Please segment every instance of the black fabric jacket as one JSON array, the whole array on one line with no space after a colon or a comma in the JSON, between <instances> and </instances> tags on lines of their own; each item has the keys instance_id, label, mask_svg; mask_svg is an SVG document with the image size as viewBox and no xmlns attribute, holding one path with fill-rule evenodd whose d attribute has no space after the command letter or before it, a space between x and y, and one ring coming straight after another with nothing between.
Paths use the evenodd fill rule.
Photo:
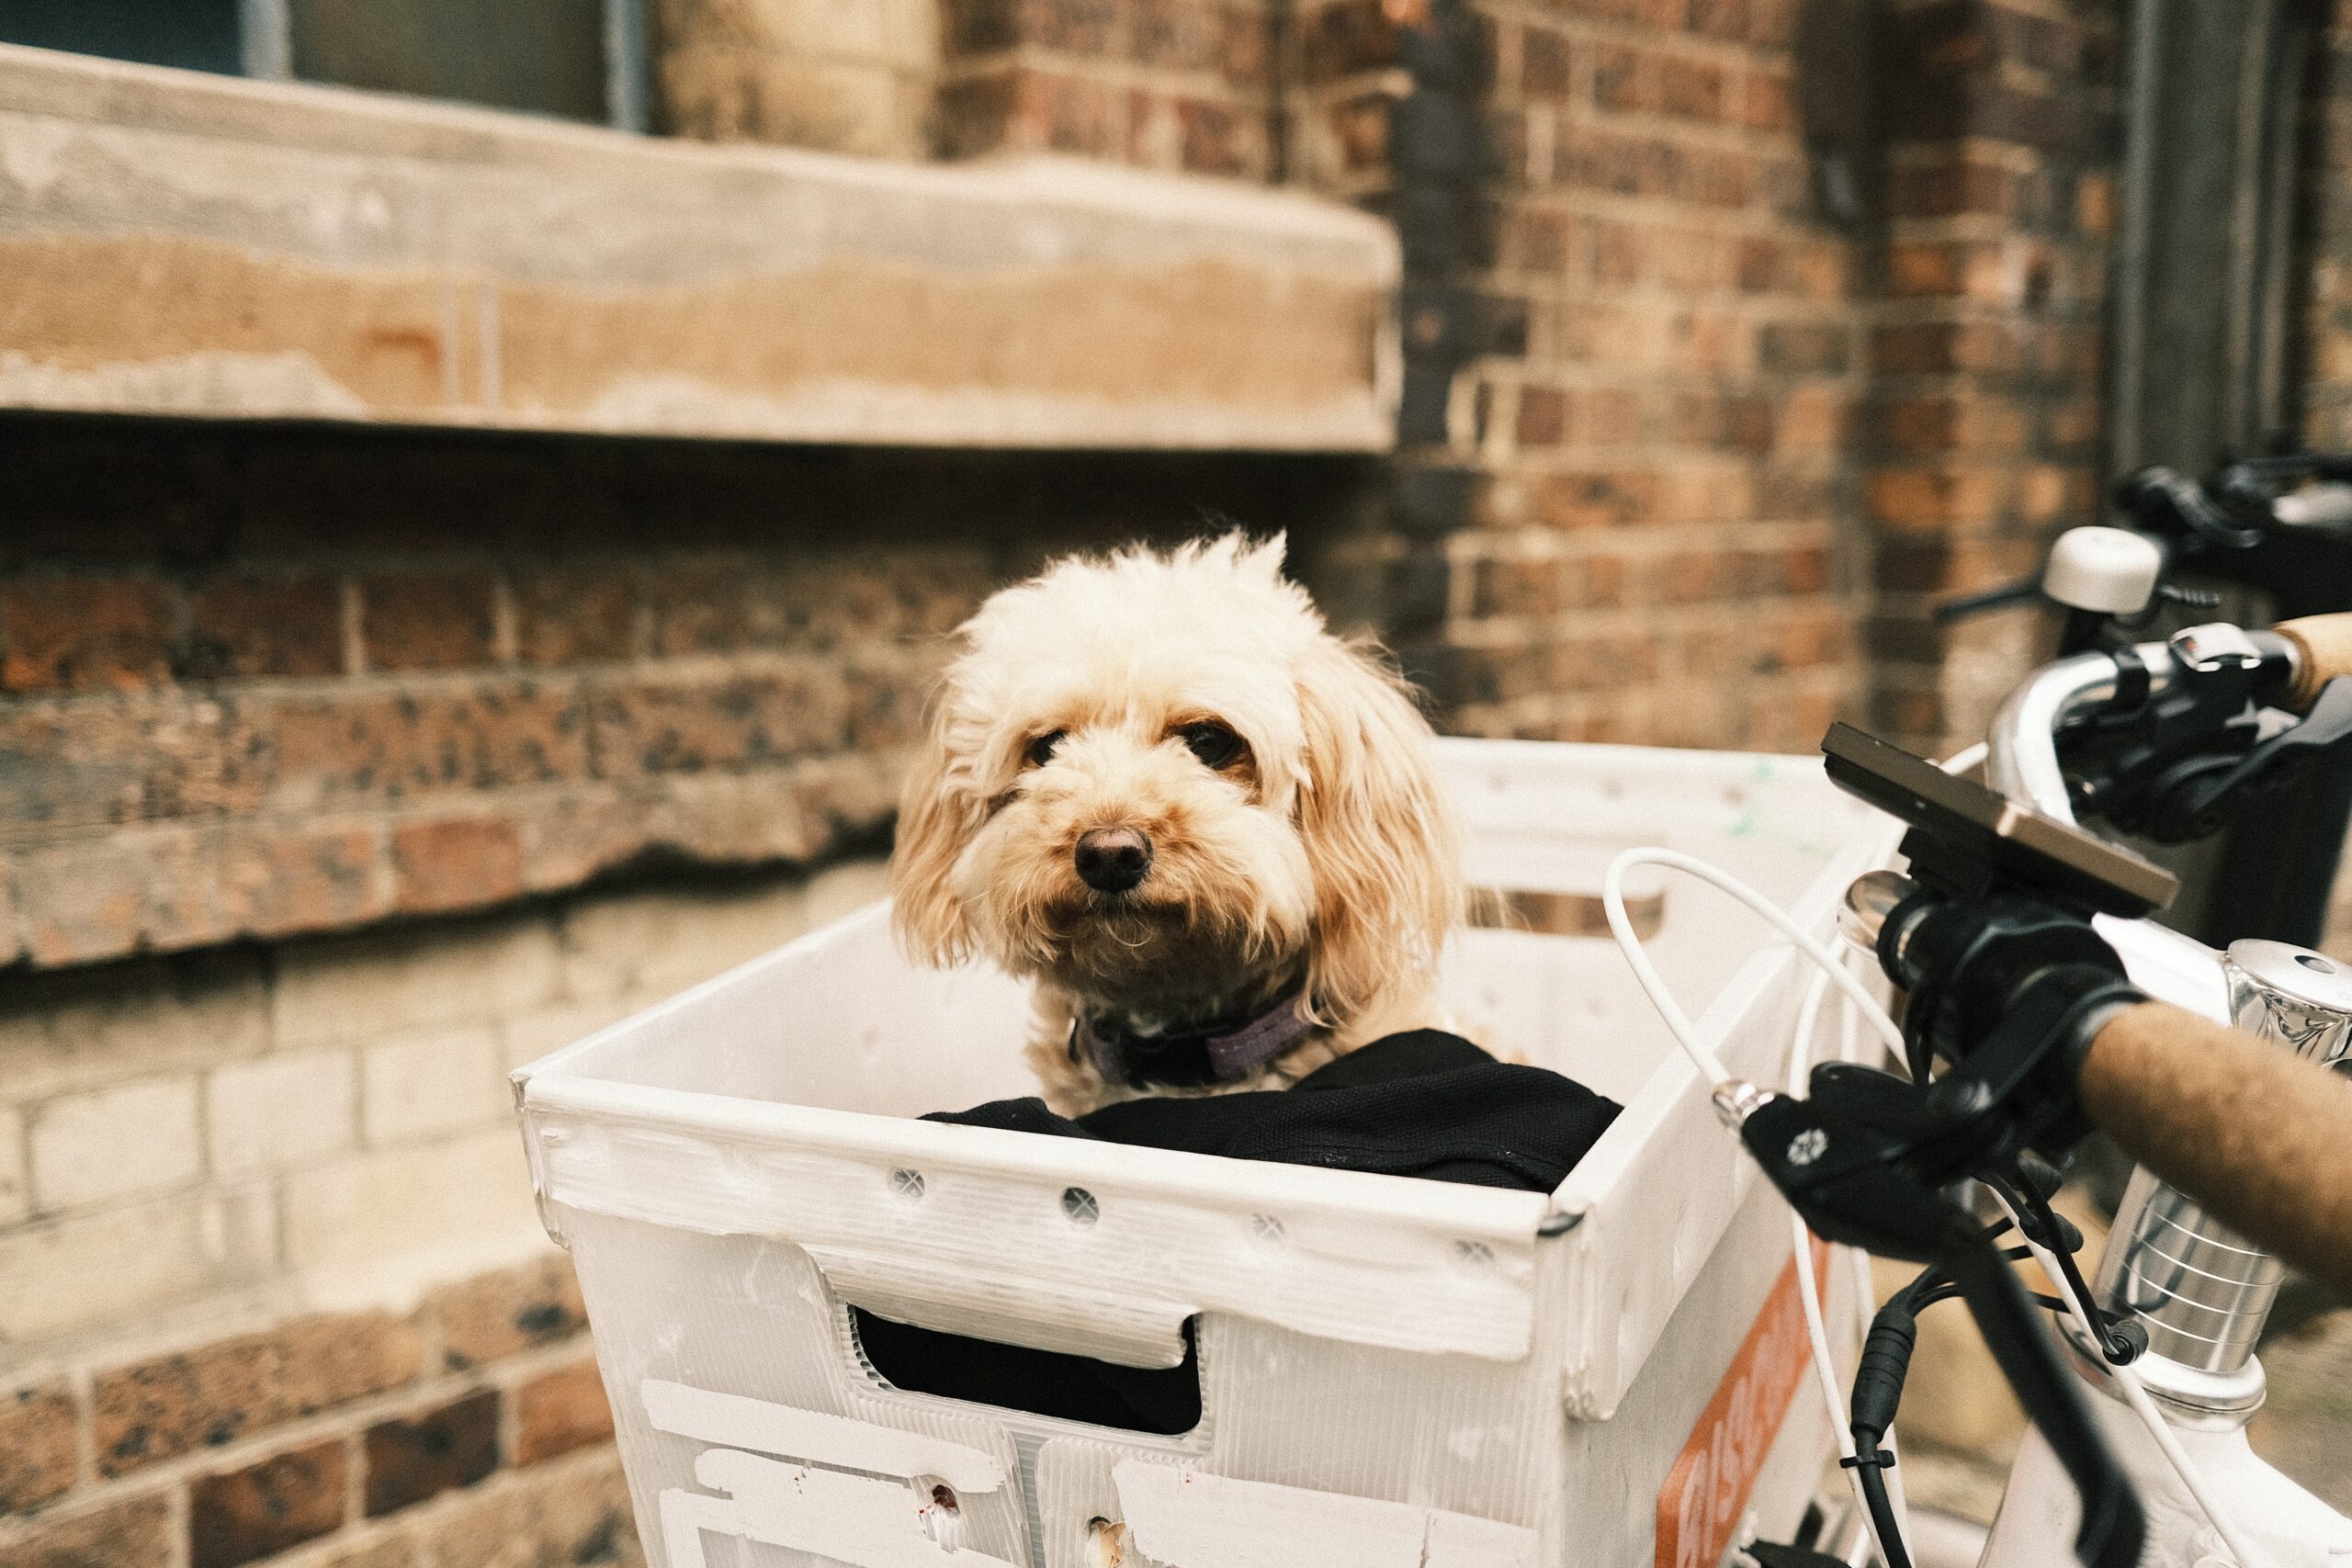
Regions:
<instances>
[{"instance_id":1,"label":"black fabric jacket","mask_svg":"<svg viewBox=\"0 0 2352 1568\"><path fill-rule=\"evenodd\" d=\"M1329 1063L1288 1089L1193 1098L1148 1098L1121 1102L1075 1119L1059 1117L1035 1097L995 1101L966 1111L935 1113L928 1120L1294 1164L1543 1191L1555 1188L1622 1111L1615 1102L1555 1072L1499 1062L1458 1035L1425 1029L1387 1036ZM874 1369L897 1387L1130 1429L1172 1434L1189 1430L1200 1419L1200 1382L1188 1324L1186 1359L1173 1370L1142 1370L922 1329L853 1309L861 1345Z\"/></svg>"}]
</instances>

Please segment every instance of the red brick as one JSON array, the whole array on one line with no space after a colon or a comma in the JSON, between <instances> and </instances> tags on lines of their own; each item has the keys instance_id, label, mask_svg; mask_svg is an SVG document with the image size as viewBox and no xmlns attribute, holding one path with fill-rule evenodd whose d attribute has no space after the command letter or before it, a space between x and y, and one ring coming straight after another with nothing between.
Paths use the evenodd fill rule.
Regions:
<instances>
[{"instance_id":1,"label":"red brick","mask_svg":"<svg viewBox=\"0 0 2352 1568\"><path fill-rule=\"evenodd\" d=\"M394 904L403 913L430 913L486 907L513 898L524 889L521 830L514 820L504 816L477 816L400 824L392 830L390 851Z\"/></svg>"},{"instance_id":2,"label":"red brick","mask_svg":"<svg viewBox=\"0 0 2352 1568\"><path fill-rule=\"evenodd\" d=\"M631 572L617 568L533 569L518 571L513 583L518 657L526 663L545 667L629 658L636 650L639 616L638 585Z\"/></svg>"},{"instance_id":3,"label":"red brick","mask_svg":"<svg viewBox=\"0 0 2352 1568\"><path fill-rule=\"evenodd\" d=\"M1730 557L1712 550L1677 551L1652 562L1646 597L1656 603L1669 604L1695 604L1715 597L1721 589L1721 570L1731 563Z\"/></svg>"},{"instance_id":4,"label":"red brick","mask_svg":"<svg viewBox=\"0 0 2352 1568\"><path fill-rule=\"evenodd\" d=\"M190 1568L232 1568L332 1532L343 1523L345 1505L347 1456L344 1439L335 1438L281 1453L237 1471L198 1478L189 1488Z\"/></svg>"},{"instance_id":5,"label":"red brick","mask_svg":"<svg viewBox=\"0 0 2352 1568\"><path fill-rule=\"evenodd\" d=\"M688 561L645 574L641 587L650 624L652 652L662 657L739 652L753 642L750 586L757 578L757 567L749 560Z\"/></svg>"},{"instance_id":6,"label":"red brick","mask_svg":"<svg viewBox=\"0 0 2352 1568\"><path fill-rule=\"evenodd\" d=\"M1741 120L1749 129L1770 131L1788 131L1795 130L1798 124L1791 79L1784 73L1770 71L1750 71L1745 74Z\"/></svg>"},{"instance_id":7,"label":"red brick","mask_svg":"<svg viewBox=\"0 0 2352 1568\"><path fill-rule=\"evenodd\" d=\"M169 1503L162 1495L150 1495L107 1505L70 1517L43 1520L0 1553L5 1568L156 1568L174 1560Z\"/></svg>"},{"instance_id":8,"label":"red brick","mask_svg":"<svg viewBox=\"0 0 2352 1568\"><path fill-rule=\"evenodd\" d=\"M1960 445L1965 412L1962 401L1951 396L1939 394L1891 400L1871 411L1876 435L1882 444L1904 452L1931 452L1950 450Z\"/></svg>"},{"instance_id":9,"label":"red brick","mask_svg":"<svg viewBox=\"0 0 2352 1568\"><path fill-rule=\"evenodd\" d=\"M1805 374L1834 374L1846 370L1849 358L1849 333L1842 323L1767 323L1758 334L1758 367L1767 371Z\"/></svg>"},{"instance_id":10,"label":"red brick","mask_svg":"<svg viewBox=\"0 0 2352 1568\"><path fill-rule=\"evenodd\" d=\"M1534 559L1487 559L1477 562L1473 580L1472 617L1547 615L1558 613L1567 599L1562 561L1538 558Z\"/></svg>"},{"instance_id":11,"label":"red brick","mask_svg":"<svg viewBox=\"0 0 2352 1568\"><path fill-rule=\"evenodd\" d=\"M1690 0L1688 26L1694 34L1736 41L1745 39L1749 29L1752 0Z\"/></svg>"},{"instance_id":12,"label":"red brick","mask_svg":"<svg viewBox=\"0 0 2352 1568\"><path fill-rule=\"evenodd\" d=\"M128 576L21 578L0 588L0 685L13 691L74 689L131 689L168 680L181 608L178 593L157 578Z\"/></svg>"},{"instance_id":13,"label":"red brick","mask_svg":"<svg viewBox=\"0 0 2352 1568\"><path fill-rule=\"evenodd\" d=\"M93 1380L93 1404L97 1464L100 1474L112 1477L207 1446L219 1446L276 1425L403 1385L417 1375L422 1353L413 1325L384 1313L306 1317L269 1330L102 1371Z\"/></svg>"},{"instance_id":14,"label":"red brick","mask_svg":"<svg viewBox=\"0 0 2352 1568\"><path fill-rule=\"evenodd\" d=\"M610 1438L614 1431L611 1409L594 1360L590 1359L541 1375L518 1386L513 1393L517 1432L513 1464L527 1466Z\"/></svg>"},{"instance_id":15,"label":"red brick","mask_svg":"<svg viewBox=\"0 0 2352 1568\"><path fill-rule=\"evenodd\" d=\"M487 571L383 572L361 579L359 585L364 656L368 669L393 671L461 668L489 662L494 655L496 583Z\"/></svg>"},{"instance_id":16,"label":"red brick","mask_svg":"<svg viewBox=\"0 0 2352 1568\"><path fill-rule=\"evenodd\" d=\"M1004 71L944 83L938 92L936 112L939 143L944 155L952 158L972 157L1001 150L1009 144L1015 101L1015 85L1012 72Z\"/></svg>"},{"instance_id":17,"label":"red brick","mask_svg":"<svg viewBox=\"0 0 2352 1568\"><path fill-rule=\"evenodd\" d=\"M951 55L971 55L1012 48L1022 40L1019 0L946 0L941 8L945 51Z\"/></svg>"},{"instance_id":18,"label":"red brick","mask_svg":"<svg viewBox=\"0 0 2352 1568\"><path fill-rule=\"evenodd\" d=\"M842 673L842 689L847 705L846 737L852 752L875 752L912 744L924 734L924 700L936 671L936 659L928 651L893 659L867 656L848 660Z\"/></svg>"},{"instance_id":19,"label":"red brick","mask_svg":"<svg viewBox=\"0 0 2352 1568\"><path fill-rule=\"evenodd\" d=\"M635 1563L642 1561L631 1525L629 1496L616 1456L608 1450L507 1473L434 1509L416 1530L436 1568L522 1568L526 1565Z\"/></svg>"},{"instance_id":20,"label":"red brick","mask_svg":"<svg viewBox=\"0 0 2352 1568\"><path fill-rule=\"evenodd\" d=\"M1339 153L1340 171L1351 174L1387 169L1391 100L1385 93L1370 93L1332 101L1321 108L1327 132Z\"/></svg>"},{"instance_id":21,"label":"red brick","mask_svg":"<svg viewBox=\"0 0 2352 1568\"><path fill-rule=\"evenodd\" d=\"M1883 374L1973 372L2001 372L2017 368L2020 358L2015 334L2005 325L1990 321L1908 323L1876 329L1871 339L1871 368Z\"/></svg>"},{"instance_id":22,"label":"red brick","mask_svg":"<svg viewBox=\"0 0 2352 1568\"><path fill-rule=\"evenodd\" d=\"M367 1429L363 1439L366 1460L364 1492L366 1515L376 1518L450 1490L472 1485L498 1468L498 1394L486 1390L410 1417L381 1422Z\"/></svg>"},{"instance_id":23,"label":"red brick","mask_svg":"<svg viewBox=\"0 0 2352 1568\"><path fill-rule=\"evenodd\" d=\"M1646 90L1645 67L1648 58L1645 52L1618 43L1602 46L1595 51L1593 68L1593 94L1596 104L1604 108L1626 111L1638 110L1652 107Z\"/></svg>"},{"instance_id":24,"label":"red brick","mask_svg":"<svg viewBox=\"0 0 2352 1568\"><path fill-rule=\"evenodd\" d=\"M426 1311L437 1323L444 1363L449 1371L462 1371L497 1361L526 1350L567 1339L586 1326L585 1311L569 1258L559 1254L536 1262L490 1273L442 1289L429 1301Z\"/></svg>"},{"instance_id":25,"label":"red brick","mask_svg":"<svg viewBox=\"0 0 2352 1568\"><path fill-rule=\"evenodd\" d=\"M1522 387L1520 392L1515 439L1521 446L1545 446L1559 445L1566 435L1568 401L1566 394L1555 389L1538 387Z\"/></svg>"},{"instance_id":26,"label":"red brick","mask_svg":"<svg viewBox=\"0 0 2352 1568\"><path fill-rule=\"evenodd\" d=\"M1922 529L1991 517L1997 504L1997 477L1981 471L1905 468L1881 470L1867 476L1864 493L1870 515L1881 524L1895 529Z\"/></svg>"},{"instance_id":27,"label":"red brick","mask_svg":"<svg viewBox=\"0 0 2352 1568\"><path fill-rule=\"evenodd\" d=\"M1570 579L1576 602L1588 608L1622 608L1629 600L1632 573L1628 561L1621 555L1589 554L1577 563Z\"/></svg>"},{"instance_id":28,"label":"red brick","mask_svg":"<svg viewBox=\"0 0 2352 1568\"><path fill-rule=\"evenodd\" d=\"M1925 592L1943 590L1952 586L1952 542L1939 536L1890 538L1881 543L1873 557L1873 577L1877 588L1896 592Z\"/></svg>"},{"instance_id":29,"label":"red brick","mask_svg":"<svg viewBox=\"0 0 2352 1568\"><path fill-rule=\"evenodd\" d=\"M37 964L57 965L118 957L141 948L168 948L219 936L218 919L186 902L190 896L201 898L209 882L191 864L192 846L184 832L119 833L99 840L72 840L21 851L15 859L13 883L24 948Z\"/></svg>"},{"instance_id":30,"label":"red brick","mask_svg":"<svg viewBox=\"0 0 2352 1568\"><path fill-rule=\"evenodd\" d=\"M1542 649L1542 678L1547 687L1555 690L1608 690L1657 678L1658 649L1655 639L1647 636L1612 636L1564 638Z\"/></svg>"},{"instance_id":31,"label":"red brick","mask_svg":"<svg viewBox=\"0 0 2352 1568\"><path fill-rule=\"evenodd\" d=\"M267 719L275 739L277 800L288 807L314 808L351 804L428 800L462 793L551 783L582 776L588 772L587 710L575 688L560 681L493 678L461 686L440 686L392 694L339 693L285 700L273 707Z\"/></svg>"},{"instance_id":32,"label":"red brick","mask_svg":"<svg viewBox=\"0 0 2352 1568\"><path fill-rule=\"evenodd\" d=\"M1236 8L1219 14L1215 62L1218 73L1232 86L1261 88L1267 86L1271 77L1269 17L1254 9ZM1191 15L1189 0L1165 0L1181 16Z\"/></svg>"},{"instance_id":33,"label":"red brick","mask_svg":"<svg viewBox=\"0 0 2352 1568\"><path fill-rule=\"evenodd\" d=\"M289 826L239 827L223 833L219 852L219 886L224 922L240 933L263 937L330 931L381 918L392 911L392 887L381 830L376 827Z\"/></svg>"},{"instance_id":34,"label":"red brick","mask_svg":"<svg viewBox=\"0 0 2352 1568\"><path fill-rule=\"evenodd\" d=\"M1522 32L1521 76L1521 90L1532 98L1557 98L1566 96L1571 88L1572 51L1569 39L1557 30L1530 23Z\"/></svg>"},{"instance_id":35,"label":"red brick","mask_svg":"<svg viewBox=\"0 0 2352 1568\"><path fill-rule=\"evenodd\" d=\"M1025 148L1105 158L1117 157L1123 143L1122 96L1105 85L1081 77L1026 69L1016 72L1013 142Z\"/></svg>"},{"instance_id":36,"label":"red brick","mask_svg":"<svg viewBox=\"0 0 2352 1568\"><path fill-rule=\"evenodd\" d=\"M62 1495L74 1482L76 1467L75 1409L70 1390L62 1379L48 1382L23 1386L0 1395L0 1517L30 1510Z\"/></svg>"},{"instance_id":37,"label":"red brick","mask_svg":"<svg viewBox=\"0 0 2352 1568\"><path fill-rule=\"evenodd\" d=\"M1246 134L1250 124L1233 107L1193 98L1177 99L1174 107L1182 134L1182 165L1190 172L1221 175L1239 175L1250 172L1261 159Z\"/></svg>"},{"instance_id":38,"label":"red brick","mask_svg":"<svg viewBox=\"0 0 2352 1568\"><path fill-rule=\"evenodd\" d=\"M199 583L190 596L190 627L182 670L192 678L261 676L314 677L339 674L345 668L342 584L334 577L243 573L215 577Z\"/></svg>"},{"instance_id":39,"label":"red brick","mask_svg":"<svg viewBox=\"0 0 2352 1568\"><path fill-rule=\"evenodd\" d=\"M266 772L266 742L256 716L244 705L174 692L145 699L101 695L0 703L0 821L19 829L55 829L213 815L247 809L260 802Z\"/></svg>"},{"instance_id":40,"label":"red brick","mask_svg":"<svg viewBox=\"0 0 2352 1568\"><path fill-rule=\"evenodd\" d=\"M605 684L594 699L594 758L599 777L628 778L669 772L739 767L831 750L841 743L846 714L840 681L816 666L795 665L713 675L650 676Z\"/></svg>"},{"instance_id":41,"label":"red brick","mask_svg":"<svg viewBox=\"0 0 2352 1568\"><path fill-rule=\"evenodd\" d=\"M1572 529L1601 525L1620 525L1647 522L1656 514L1660 491L1657 474L1642 470L1616 470L1546 476L1540 486L1537 502L1538 519L1549 527Z\"/></svg>"},{"instance_id":42,"label":"red brick","mask_svg":"<svg viewBox=\"0 0 2352 1568\"><path fill-rule=\"evenodd\" d=\"M421 1568L415 1542L402 1530L327 1549L304 1557L304 1568Z\"/></svg>"},{"instance_id":43,"label":"red brick","mask_svg":"<svg viewBox=\"0 0 2352 1568\"><path fill-rule=\"evenodd\" d=\"M1307 17L1303 44L1305 76L1312 84L1392 65L1398 61L1399 32L1387 0L1340 0L1315 9Z\"/></svg>"},{"instance_id":44,"label":"red brick","mask_svg":"<svg viewBox=\"0 0 2352 1568\"><path fill-rule=\"evenodd\" d=\"M1127 52L1126 8L1109 0L1035 0L1023 10L1024 42L1068 53L1117 57Z\"/></svg>"},{"instance_id":45,"label":"red brick","mask_svg":"<svg viewBox=\"0 0 2352 1568\"><path fill-rule=\"evenodd\" d=\"M1565 271L1569 262L1569 226L1566 216L1555 212L1540 210L1521 213L1518 216L1520 263L1527 270L1537 273Z\"/></svg>"}]
</instances>

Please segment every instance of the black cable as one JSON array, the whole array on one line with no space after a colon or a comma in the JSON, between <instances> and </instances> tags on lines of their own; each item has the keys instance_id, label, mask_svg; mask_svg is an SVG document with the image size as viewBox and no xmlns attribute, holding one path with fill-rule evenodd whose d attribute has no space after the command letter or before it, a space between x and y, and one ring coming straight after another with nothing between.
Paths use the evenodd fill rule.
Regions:
<instances>
[{"instance_id":1,"label":"black cable","mask_svg":"<svg viewBox=\"0 0 2352 1568\"><path fill-rule=\"evenodd\" d=\"M1981 1171L1979 1180L2000 1196L2022 1220L2021 1233L2054 1256L2066 1286L2081 1303L2087 1325L2108 1363L2124 1365L2136 1358L2142 1346L2110 1321L2098 1304L2082 1276L2074 1255L2082 1244L2081 1234L2036 1192L2023 1191L1998 1175ZM2070 1310L2065 1303L2037 1295L2036 1299L2064 1313Z\"/></svg>"},{"instance_id":2,"label":"black cable","mask_svg":"<svg viewBox=\"0 0 2352 1568\"><path fill-rule=\"evenodd\" d=\"M1886 1458L1879 1453L1875 1442L1865 1444L1858 1440L1856 1457L1852 1463L1884 1560L1883 1568L1912 1568L1906 1546L1893 1509L1883 1473Z\"/></svg>"}]
</instances>

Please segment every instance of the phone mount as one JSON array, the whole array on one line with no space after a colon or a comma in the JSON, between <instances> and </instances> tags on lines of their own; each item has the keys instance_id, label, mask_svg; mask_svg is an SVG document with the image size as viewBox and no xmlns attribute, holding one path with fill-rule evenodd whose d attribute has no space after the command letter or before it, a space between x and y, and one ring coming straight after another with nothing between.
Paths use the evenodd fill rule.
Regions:
<instances>
[{"instance_id":1,"label":"phone mount","mask_svg":"<svg viewBox=\"0 0 2352 1568\"><path fill-rule=\"evenodd\" d=\"M2133 919L2166 907L2178 889L2174 874L2138 855L2023 807L1985 787L1845 724L1833 724L1821 743L1828 776L1839 788L1911 825L1900 847L1916 880L1948 897L1976 898L2005 891L2034 896L2085 918L2098 912Z\"/></svg>"}]
</instances>

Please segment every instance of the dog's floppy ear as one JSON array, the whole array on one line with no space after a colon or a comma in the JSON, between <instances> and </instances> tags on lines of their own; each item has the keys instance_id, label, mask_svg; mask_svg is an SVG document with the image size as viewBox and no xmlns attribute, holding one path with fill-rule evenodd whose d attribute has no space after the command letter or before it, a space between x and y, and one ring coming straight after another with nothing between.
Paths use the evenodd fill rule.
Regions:
<instances>
[{"instance_id":1,"label":"dog's floppy ear","mask_svg":"<svg viewBox=\"0 0 2352 1568\"><path fill-rule=\"evenodd\" d=\"M1297 818L1315 886L1316 929L1307 965L1307 996L1326 1022L1338 1023L1366 1007L1405 971L1433 973L1438 953L1461 916L1460 840L1453 811L1434 775L1429 731L1407 688L1371 650L1356 649L1325 637L1300 668L1297 682L1306 755Z\"/></svg>"},{"instance_id":2,"label":"dog's floppy ear","mask_svg":"<svg viewBox=\"0 0 2352 1568\"><path fill-rule=\"evenodd\" d=\"M919 961L941 966L960 962L972 951L972 932L952 883L955 863L986 818L985 805L952 779L945 693L935 706L922 750L903 784L890 868L893 930L904 951Z\"/></svg>"}]
</instances>

